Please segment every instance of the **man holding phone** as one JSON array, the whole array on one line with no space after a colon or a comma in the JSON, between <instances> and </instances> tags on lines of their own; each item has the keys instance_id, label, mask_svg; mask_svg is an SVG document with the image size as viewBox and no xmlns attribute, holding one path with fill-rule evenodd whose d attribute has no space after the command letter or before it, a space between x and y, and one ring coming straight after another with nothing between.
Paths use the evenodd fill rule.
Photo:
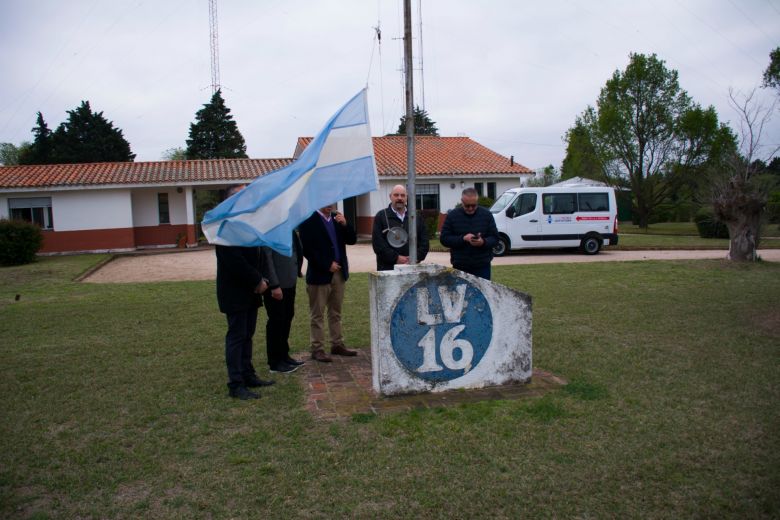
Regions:
<instances>
[{"instance_id":1,"label":"man holding phone","mask_svg":"<svg viewBox=\"0 0 780 520\"><path fill-rule=\"evenodd\" d=\"M498 242L498 233L494 219L490 211L485 208L478 206L478 193L472 186L463 190L461 200L462 206L454 209L449 212L443 224L440 237L441 244L450 249L451 264L456 269L490 280L491 274L492 249Z\"/></svg>"}]
</instances>

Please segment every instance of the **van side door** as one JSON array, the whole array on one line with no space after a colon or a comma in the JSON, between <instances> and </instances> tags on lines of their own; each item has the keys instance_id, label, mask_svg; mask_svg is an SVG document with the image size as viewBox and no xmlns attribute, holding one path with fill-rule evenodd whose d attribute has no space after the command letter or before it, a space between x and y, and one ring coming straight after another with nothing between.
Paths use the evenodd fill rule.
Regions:
<instances>
[{"instance_id":1,"label":"van side door","mask_svg":"<svg viewBox=\"0 0 780 520\"><path fill-rule=\"evenodd\" d=\"M565 193L554 192L542 194L542 229L541 238L544 247L577 247L580 243L574 214L577 210L577 194L573 192Z\"/></svg>"}]
</instances>

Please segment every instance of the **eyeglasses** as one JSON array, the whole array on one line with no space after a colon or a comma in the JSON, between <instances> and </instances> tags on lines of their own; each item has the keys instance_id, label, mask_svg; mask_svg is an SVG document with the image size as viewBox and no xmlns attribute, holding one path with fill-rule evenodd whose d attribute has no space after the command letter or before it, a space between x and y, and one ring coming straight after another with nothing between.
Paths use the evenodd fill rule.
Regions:
<instances>
[{"instance_id":1,"label":"eyeglasses","mask_svg":"<svg viewBox=\"0 0 780 520\"><path fill-rule=\"evenodd\" d=\"M477 204L465 204L463 205L464 209L475 209L477 206Z\"/></svg>"}]
</instances>

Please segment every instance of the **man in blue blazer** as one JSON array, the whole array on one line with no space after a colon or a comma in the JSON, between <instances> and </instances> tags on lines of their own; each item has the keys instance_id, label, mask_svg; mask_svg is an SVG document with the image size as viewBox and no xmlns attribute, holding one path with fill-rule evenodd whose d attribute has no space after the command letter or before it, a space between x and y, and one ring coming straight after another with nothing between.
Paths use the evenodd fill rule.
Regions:
<instances>
[{"instance_id":1,"label":"man in blue blazer","mask_svg":"<svg viewBox=\"0 0 780 520\"><path fill-rule=\"evenodd\" d=\"M336 212L334 203L316 211L306 220L299 227L304 256L308 262L306 275L307 291L309 297L311 353L312 359L322 362L331 362L332 358L324 351L325 345L324 314L326 308L328 313L328 325L332 355L355 356L358 352L345 348L342 330L341 313L345 286L349 273L346 245L356 244L357 238L355 229L347 222L343 214Z\"/></svg>"}]
</instances>

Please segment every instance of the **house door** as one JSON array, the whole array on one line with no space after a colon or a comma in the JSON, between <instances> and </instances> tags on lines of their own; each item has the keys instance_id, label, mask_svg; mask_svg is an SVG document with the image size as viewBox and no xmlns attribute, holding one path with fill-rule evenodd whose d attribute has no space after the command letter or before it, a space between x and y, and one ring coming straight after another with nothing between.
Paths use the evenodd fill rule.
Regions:
<instances>
[{"instance_id":1,"label":"house door","mask_svg":"<svg viewBox=\"0 0 780 520\"><path fill-rule=\"evenodd\" d=\"M344 215L348 223L355 229L357 229L357 197L350 197L343 200L343 207Z\"/></svg>"}]
</instances>

